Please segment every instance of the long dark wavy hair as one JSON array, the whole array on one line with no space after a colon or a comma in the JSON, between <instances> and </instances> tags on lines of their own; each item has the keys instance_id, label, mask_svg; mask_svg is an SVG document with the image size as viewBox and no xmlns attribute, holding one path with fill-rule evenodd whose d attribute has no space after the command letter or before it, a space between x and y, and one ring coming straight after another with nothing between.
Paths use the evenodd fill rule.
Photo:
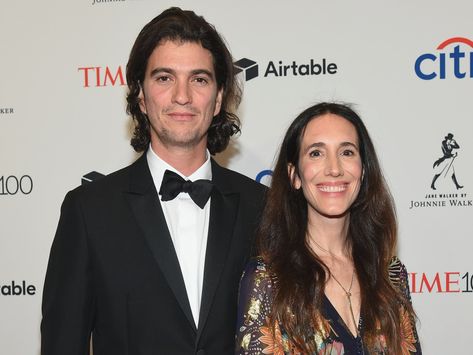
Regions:
<instances>
[{"instance_id":1,"label":"long dark wavy hair","mask_svg":"<svg viewBox=\"0 0 473 355\"><path fill-rule=\"evenodd\" d=\"M413 316L413 311L409 302L394 288L389 279L388 266L395 250L397 238L397 223L393 201L384 179L372 141L360 117L348 106L336 103L319 103L303 111L292 123L288 129L281 146L258 235L258 245L259 251L277 281L272 314L272 324L280 323L288 334L292 343L305 354L315 352L311 340L314 331L327 329L321 314L321 303L327 278L328 269L311 249L307 240L308 208L302 189L295 189L288 171L289 163L298 168L302 138L309 122L322 115L331 113L342 117L355 126L358 137L360 155L364 172L359 193L349 210L349 222L347 238L361 290L361 314L364 324L363 342L369 347L373 347L377 334L383 334L391 354L400 354L400 309L402 305Z\"/></svg>"},{"instance_id":2,"label":"long dark wavy hair","mask_svg":"<svg viewBox=\"0 0 473 355\"><path fill-rule=\"evenodd\" d=\"M221 152L227 147L230 137L240 131L240 122L238 116L234 113L241 100L241 89L235 77L235 70L233 64L233 59L223 39L211 24L209 24L203 17L196 15L193 11L183 10L174 6L164 11L143 27L134 44L127 64L126 75L128 88L127 101L127 113L131 115L135 123L135 127L131 143L136 152L146 151L150 142L150 123L148 117L140 110L140 92L143 82L149 57L157 46L165 40L199 43L204 48L210 51L212 55L218 90L223 89L221 108L219 114L214 117L208 131L207 146L211 154Z\"/></svg>"}]
</instances>

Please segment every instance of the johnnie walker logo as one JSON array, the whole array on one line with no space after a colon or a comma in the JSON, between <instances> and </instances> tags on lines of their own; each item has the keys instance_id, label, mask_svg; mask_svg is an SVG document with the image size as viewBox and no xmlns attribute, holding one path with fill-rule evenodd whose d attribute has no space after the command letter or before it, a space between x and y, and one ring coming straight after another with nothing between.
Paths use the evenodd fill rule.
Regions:
<instances>
[{"instance_id":1,"label":"johnnie walker logo","mask_svg":"<svg viewBox=\"0 0 473 355\"><path fill-rule=\"evenodd\" d=\"M459 163L461 158L460 145L454 138L454 134L448 133L441 142L440 146L442 155L437 157L432 166L432 172L433 176L430 185L430 191L426 193L424 199L414 200L410 201L409 209L419 208L456 207L473 207L473 200L467 198L467 193L463 190L464 186L458 180L455 167L457 160Z\"/></svg>"},{"instance_id":2,"label":"johnnie walker logo","mask_svg":"<svg viewBox=\"0 0 473 355\"><path fill-rule=\"evenodd\" d=\"M456 177L455 172L454 162L458 155L457 151L460 147L454 138L452 133L448 133L448 134L442 142L441 144L441 148L443 156L439 158L434 162L433 166L434 172L434 176L431 183L431 190L437 190L435 186L436 181L440 178L442 179L451 178L457 190L464 188L458 182Z\"/></svg>"}]
</instances>

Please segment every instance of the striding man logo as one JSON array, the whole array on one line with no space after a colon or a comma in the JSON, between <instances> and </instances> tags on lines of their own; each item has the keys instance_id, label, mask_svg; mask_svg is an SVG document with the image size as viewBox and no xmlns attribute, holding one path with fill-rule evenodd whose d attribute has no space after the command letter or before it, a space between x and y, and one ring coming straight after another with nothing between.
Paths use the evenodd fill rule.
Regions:
<instances>
[{"instance_id":1,"label":"striding man logo","mask_svg":"<svg viewBox=\"0 0 473 355\"><path fill-rule=\"evenodd\" d=\"M435 185L439 177L446 178L450 176L457 190L464 187L458 183L455 173L454 162L457 156L458 156L458 152L453 150L457 150L461 147L459 145L453 137L455 136L451 133L448 133L444 140L442 141L441 146L443 156L439 158L434 162L433 166L434 172L434 176L431 183L431 189L436 190Z\"/></svg>"}]
</instances>

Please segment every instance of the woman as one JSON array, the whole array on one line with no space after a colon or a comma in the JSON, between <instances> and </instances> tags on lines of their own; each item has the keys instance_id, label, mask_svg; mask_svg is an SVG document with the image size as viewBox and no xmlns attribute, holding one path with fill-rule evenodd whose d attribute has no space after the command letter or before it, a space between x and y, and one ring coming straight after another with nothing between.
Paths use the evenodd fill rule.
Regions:
<instances>
[{"instance_id":1,"label":"woman","mask_svg":"<svg viewBox=\"0 0 473 355\"><path fill-rule=\"evenodd\" d=\"M241 280L238 317L237 354L421 354L415 327L415 315L411 305L405 266L394 256L397 234L396 219L392 199L384 180L372 142L359 116L347 106L333 103L321 103L307 109L296 118L287 131L281 147L258 236L259 257L249 263Z\"/></svg>"}]
</instances>

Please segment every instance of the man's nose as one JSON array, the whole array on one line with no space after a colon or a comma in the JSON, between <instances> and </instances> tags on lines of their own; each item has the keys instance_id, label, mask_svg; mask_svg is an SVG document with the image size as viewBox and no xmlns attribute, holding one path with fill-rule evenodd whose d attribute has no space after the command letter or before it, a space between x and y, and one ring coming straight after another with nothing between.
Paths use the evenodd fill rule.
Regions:
<instances>
[{"instance_id":1,"label":"man's nose","mask_svg":"<svg viewBox=\"0 0 473 355\"><path fill-rule=\"evenodd\" d=\"M191 102L191 92L190 87L188 82L186 81L177 80L173 90L173 102L183 105L187 104Z\"/></svg>"}]
</instances>

